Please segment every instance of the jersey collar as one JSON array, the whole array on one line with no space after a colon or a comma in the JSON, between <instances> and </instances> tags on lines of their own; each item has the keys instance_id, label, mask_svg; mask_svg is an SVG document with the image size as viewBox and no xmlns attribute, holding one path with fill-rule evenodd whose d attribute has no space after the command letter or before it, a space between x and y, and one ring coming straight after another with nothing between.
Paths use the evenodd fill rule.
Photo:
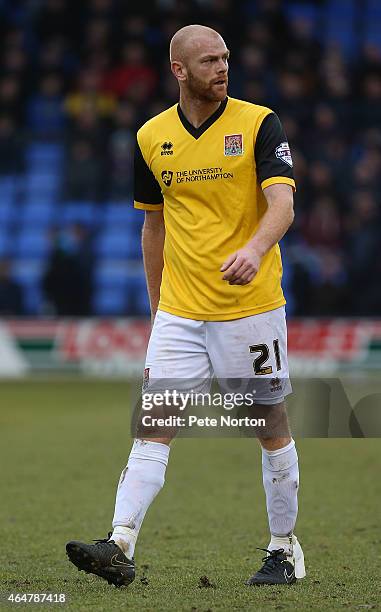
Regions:
<instances>
[{"instance_id":1,"label":"jersey collar","mask_svg":"<svg viewBox=\"0 0 381 612\"><path fill-rule=\"evenodd\" d=\"M197 139L218 119L223 113L226 107L228 100L228 96L221 103L217 110L203 123L197 128L192 125L185 116L179 104L177 105L177 109L178 115L182 124L187 131L196 139Z\"/></svg>"}]
</instances>

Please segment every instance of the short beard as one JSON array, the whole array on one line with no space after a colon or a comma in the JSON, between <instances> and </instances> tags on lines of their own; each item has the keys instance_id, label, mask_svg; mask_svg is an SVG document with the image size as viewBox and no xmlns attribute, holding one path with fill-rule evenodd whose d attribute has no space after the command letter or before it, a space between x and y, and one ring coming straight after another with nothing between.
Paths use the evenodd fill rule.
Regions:
<instances>
[{"instance_id":1,"label":"short beard","mask_svg":"<svg viewBox=\"0 0 381 612\"><path fill-rule=\"evenodd\" d=\"M213 93L212 87L210 85L206 85L203 81L196 77L188 68L188 78L187 85L188 89L192 96L194 98L202 102L215 102L222 101L220 97Z\"/></svg>"}]
</instances>

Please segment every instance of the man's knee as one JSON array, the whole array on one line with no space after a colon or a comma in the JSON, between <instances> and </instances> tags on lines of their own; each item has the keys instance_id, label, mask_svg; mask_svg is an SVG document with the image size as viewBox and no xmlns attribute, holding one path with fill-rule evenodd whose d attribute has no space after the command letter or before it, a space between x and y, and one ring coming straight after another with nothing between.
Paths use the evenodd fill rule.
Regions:
<instances>
[{"instance_id":1,"label":"man's knee","mask_svg":"<svg viewBox=\"0 0 381 612\"><path fill-rule=\"evenodd\" d=\"M131 434L135 438L145 440L160 442L165 444L169 444L177 434L178 429L175 424L174 413L177 411L172 406L155 406L152 410L148 411L141 408L137 409L132 420Z\"/></svg>"},{"instance_id":2,"label":"man's knee","mask_svg":"<svg viewBox=\"0 0 381 612\"><path fill-rule=\"evenodd\" d=\"M257 436L262 446L268 450L277 450L287 445L291 440L291 434L287 414L286 405L284 401L280 402L280 403L268 405L256 405L257 410L262 416L265 425L257 431Z\"/></svg>"}]
</instances>

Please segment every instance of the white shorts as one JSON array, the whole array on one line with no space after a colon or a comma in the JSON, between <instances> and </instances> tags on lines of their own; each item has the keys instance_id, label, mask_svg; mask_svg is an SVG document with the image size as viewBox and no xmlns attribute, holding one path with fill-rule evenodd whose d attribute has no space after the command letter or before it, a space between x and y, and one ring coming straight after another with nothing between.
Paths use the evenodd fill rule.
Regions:
<instances>
[{"instance_id":1,"label":"white shorts","mask_svg":"<svg viewBox=\"0 0 381 612\"><path fill-rule=\"evenodd\" d=\"M217 378L221 391L239 392L249 383L255 390L257 404L275 404L281 402L292 391L289 376L287 356L287 333L284 306L271 311L234 320L217 322L211 321L199 321L181 317L162 311L157 311L147 351L143 388L145 392L174 388L185 391L209 392L213 377Z\"/></svg>"}]
</instances>

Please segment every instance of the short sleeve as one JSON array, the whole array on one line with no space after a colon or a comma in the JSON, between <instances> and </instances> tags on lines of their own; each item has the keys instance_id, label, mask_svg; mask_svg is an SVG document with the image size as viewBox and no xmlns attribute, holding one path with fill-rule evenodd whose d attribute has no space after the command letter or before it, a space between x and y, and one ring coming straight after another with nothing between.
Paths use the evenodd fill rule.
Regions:
<instances>
[{"instance_id":1,"label":"short sleeve","mask_svg":"<svg viewBox=\"0 0 381 612\"><path fill-rule=\"evenodd\" d=\"M291 185L295 191L295 184L293 172L293 164L290 150L284 130L278 117L275 113L269 113L264 119L259 129L256 140L254 149L258 180L262 189L274 184L282 183Z\"/></svg>"},{"instance_id":2,"label":"short sleeve","mask_svg":"<svg viewBox=\"0 0 381 612\"><path fill-rule=\"evenodd\" d=\"M134 207L143 210L161 210L163 207L163 198L160 186L143 157L138 141L136 140L134 160Z\"/></svg>"}]
</instances>

